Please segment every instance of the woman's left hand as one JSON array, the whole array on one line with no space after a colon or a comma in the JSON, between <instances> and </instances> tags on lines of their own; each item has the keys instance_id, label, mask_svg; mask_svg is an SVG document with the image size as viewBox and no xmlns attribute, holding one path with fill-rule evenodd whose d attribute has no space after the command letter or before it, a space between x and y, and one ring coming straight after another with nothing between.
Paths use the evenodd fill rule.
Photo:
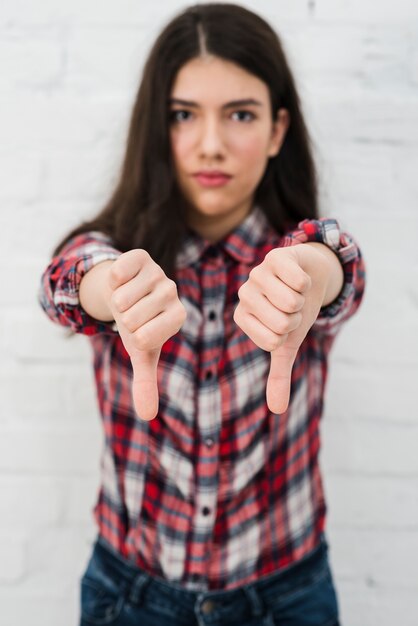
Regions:
<instances>
[{"instance_id":1,"label":"woman's left hand","mask_svg":"<svg viewBox=\"0 0 418 626\"><path fill-rule=\"evenodd\" d=\"M290 395L291 373L298 350L308 331L315 321L322 306L330 277L331 265L329 259L316 248L308 243L270 250L262 263L251 270L248 280L239 288L238 295L240 301L235 310L233 319L257 346L271 353L271 361L266 393L268 408L275 413L283 413L288 407Z\"/></svg>"}]
</instances>

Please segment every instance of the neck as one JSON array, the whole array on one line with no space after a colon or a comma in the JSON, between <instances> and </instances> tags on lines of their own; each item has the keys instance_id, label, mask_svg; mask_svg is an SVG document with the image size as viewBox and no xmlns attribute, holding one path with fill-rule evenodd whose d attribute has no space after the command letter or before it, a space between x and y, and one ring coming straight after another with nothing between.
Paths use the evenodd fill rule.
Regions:
<instances>
[{"instance_id":1,"label":"neck","mask_svg":"<svg viewBox=\"0 0 418 626\"><path fill-rule=\"evenodd\" d=\"M196 232L203 238L212 243L215 243L221 240L229 233L235 229L248 215L252 207L251 203L246 204L225 215L205 215L191 208L187 212L187 223L190 228Z\"/></svg>"}]
</instances>

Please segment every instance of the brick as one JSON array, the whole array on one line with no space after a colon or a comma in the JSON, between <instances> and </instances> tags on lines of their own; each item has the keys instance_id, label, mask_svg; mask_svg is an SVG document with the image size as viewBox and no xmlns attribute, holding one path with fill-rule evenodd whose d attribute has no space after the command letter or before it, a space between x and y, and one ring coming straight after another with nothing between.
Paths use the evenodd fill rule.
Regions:
<instances>
[{"instance_id":1,"label":"brick","mask_svg":"<svg viewBox=\"0 0 418 626\"><path fill-rule=\"evenodd\" d=\"M0 225L3 238L0 256L8 261L16 259L16 250L22 250L22 256L34 257L42 261L42 266L37 266L40 270L37 276L34 276L33 288L37 289L41 274L48 265L55 247L67 233L83 220L87 219L88 213L92 209L87 206L86 202L82 203L81 200L67 203L58 200L52 201L44 201L39 197L37 201L20 202L16 200L8 203L9 210L13 212L14 218L11 222L9 214L0 215ZM36 236L34 238L33 219L36 214Z\"/></svg>"},{"instance_id":2,"label":"brick","mask_svg":"<svg viewBox=\"0 0 418 626\"><path fill-rule=\"evenodd\" d=\"M37 532L36 541L30 541L27 550L27 562L28 574L26 587L38 591L48 591L60 595L62 589L70 589L78 579L86 564L91 548L91 542L96 533L92 524L69 527L46 528L41 532Z\"/></svg>"},{"instance_id":3,"label":"brick","mask_svg":"<svg viewBox=\"0 0 418 626\"><path fill-rule=\"evenodd\" d=\"M0 166L2 173L2 183L0 191L0 198L4 201L18 198L25 201L33 200L39 197L41 190L41 184L43 167L42 160L38 157L12 153L0 153ZM18 186L16 183L17 179L19 182Z\"/></svg>"},{"instance_id":4,"label":"brick","mask_svg":"<svg viewBox=\"0 0 418 626\"><path fill-rule=\"evenodd\" d=\"M58 33L52 33L52 37L48 32L33 32L32 35L22 31L8 35L7 29L2 36L0 44L0 72L3 78L3 89L15 89L30 88L34 89L42 87L59 86L63 78L64 62L64 51Z\"/></svg>"},{"instance_id":5,"label":"brick","mask_svg":"<svg viewBox=\"0 0 418 626\"><path fill-rule=\"evenodd\" d=\"M76 363L85 368L86 376L89 375L92 356L90 345L88 338L80 333L68 338L68 328L56 323L49 319L40 306L35 303L33 308L27 311L19 308L9 308L2 314L1 327L3 331L2 344L6 354L16 362L29 364L46 362L53 363Z\"/></svg>"},{"instance_id":6,"label":"brick","mask_svg":"<svg viewBox=\"0 0 418 626\"><path fill-rule=\"evenodd\" d=\"M23 377L23 366L13 373L5 373L0 375L0 391L4 413L10 421L27 420L33 423L48 420L54 422L63 420L68 414L65 389L65 373L63 369L57 371L50 366L42 367L38 366L36 371L33 367L31 372L28 367ZM24 393L22 393L22 377L24 381Z\"/></svg>"},{"instance_id":7,"label":"brick","mask_svg":"<svg viewBox=\"0 0 418 626\"><path fill-rule=\"evenodd\" d=\"M392 586L384 587L376 587L369 578L366 585L363 580L352 581L338 580L338 589L341 615L343 624L347 623L351 626L379 626L395 624L402 620L402 626L416 626L416 614L414 610L416 603L416 590L406 589Z\"/></svg>"},{"instance_id":8,"label":"brick","mask_svg":"<svg viewBox=\"0 0 418 626\"><path fill-rule=\"evenodd\" d=\"M415 477L410 478L404 477L395 478L378 476L353 475L349 473L344 474L328 472L325 462L324 477L328 503L328 522L334 529L353 530L358 528L362 530L378 529L393 530L406 534L417 527L418 509L417 481Z\"/></svg>"},{"instance_id":9,"label":"brick","mask_svg":"<svg viewBox=\"0 0 418 626\"><path fill-rule=\"evenodd\" d=\"M72 476L66 483L66 492L64 518L67 524L76 525L82 524L86 526L93 525L93 509L96 503L99 491L100 483L100 476L99 465L97 465L96 470L86 475Z\"/></svg>"},{"instance_id":10,"label":"brick","mask_svg":"<svg viewBox=\"0 0 418 626\"><path fill-rule=\"evenodd\" d=\"M51 529L56 530L61 526L90 526L94 523L92 513L97 499L100 483L99 463L94 470L88 473L65 475L33 475L25 473L19 474L11 473L0 477L0 488L2 495L0 502L0 532L19 530L22 534L28 527L28 519L32 530L41 533Z\"/></svg>"},{"instance_id":11,"label":"brick","mask_svg":"<svg viewBox=\"0 0 418 626\"><path fill-rule=\"evenodd\" d=\"M2 583L11 584L15 584L24 578L26 564L25 560L26 556L25 554L27 545L27 533L24 531L19 531L15 529L10 529L6 532L0 530L0 551L1 557L0 580L0 586Z\"/></svg>"},{"instance_id":12,"label":"brick","mask_svg":"<svg viewBox=\"0 0 418 626\"><path fill-rule=\"evenodd\" d=\"M334 212L335 216L346 220L347 226L351 226L356 234L364 217L379 219L379 233L386 223L393 219L393 212L396 211L398 216L413 217L415 213L415 199L418 192L418 182L414 168L418 147L411 145L396 146L371 143L362 145L344 142L336 143L324 141L318 136L322 156L318 166L321 172L323 192L330 197L326 213ZM387 229L390 233L392 229L387 225Z\"/></svg>"},{"instance_id":13,"label":"brick","mask_svg":"<svg viewBox=\"0 0 418 626\"><path fill-rule=\"evenodd\" d=\"M47 172L42 192L48 200L48 209L56 212L56 206L52 205L53 200L57 200L61 203L73 200L78 203L90 201L93 205L99 206L106 194L110 192L109 180L113 178L117 168L117 164L110 165L107 161L112 160L103 157L102 151L96 148L90 151L61 153L53 155L48 161ZM75 219L73 214L71 223L75 224Z\"/></svg>"},{"instance_id":14,"label":"brick","mask_svg":"<svg viewBox=\"0 0 418 626\"><path fill-rule=\"evenodd\" d=\"M378 358L383 350L378 352L376 358L365 365L354 359L345 363L335 362L330 366L324 420L338 425L346 420L363 420L367 417L372 418L374 423L390 423L392 428L399 429L399 435L405 436L405 430L401 430L401 425L409 428L416 424L417 402L417 395L414 387L416 378L416 367L407 367L408 359L403 365L400 357L396 351L396 342L386 343L386 349L389 353L393 350L397 357L394 363L379 365ZM379 332L377 335L371 334L368 339L370 345L377 345ZM347 355L351 354L345 350L343 354ZM363 338L367 339L366 333Z\"/></svg>"},{"instance_id":15,"label":"brick","mask_svg":"<svg viewBox=\"0 0 418 626\"><path fill-rule=\"evenodd\" d=\"M79 622L79 590L78 585L74 582L70 588L66 588L58 594L54 591L49 593L47 589L42 594L29 592L25 593L18 589L12 591L8 588L0 589L1 614L5 624L8 626L22 626L30 617L30 622L31 626L46 626L48 625L73 626Z\"/></svg>"},{"instance_id":16,"label":"brick","mask_svg":"<svg viewBox=\"0 0 418 626\"><path fill-rule=\"evenodd\" d=\"M101 28L77 25L68 41L68 57L66 83L70 89L79 93L90 94L111 94L136 91L146 57L152 44L150 34L147 30L138 36L138 27L122 28Z\"/></svg>"},{"instance_id":17,"label":"brick","mask_svg":"<svg viewBox=\"0 0 418 626\"><path fill-rule=\"evenodd\" d=\"M346 410L345 418L331 418L328 412L324 415L322 426L322 444L326 461L327 471L357 473L361 475L387 477L412 477L418 475L418 457L416 453L416 442L418 438L418 425L415 420L400 426L396 421L390 422L380 419L369 419L366 411L363 420L354 419Z\"/></svg>"},{"instance_id":18,"label":"brick","mask_svg":"<svg viewBox=\"0 0 418 626\"><path fill-rule=\"evenodd\" d=\"M121 25L128 26L146 24L148 20L155 22L158 18L160 12L154 6L148 6L146 11L133 0L121 0L118 9L111 4L104 4L100 11L92 5L86 5L80 0L58 4L51 0L47 0L29 5L23 0L4 0L2 11L2 21L7 25L20 26L61 25L86 24L117 27ZM169 1L165 0L165 9L172 9L179 6L174 0Z\"/></svg>"},{"instance_id":19,"label":"brick","mask_svg":"<svg viewBox=\"0 0 418 626\"><path fill-rule=\"evenodd\" d=\"M418 8L415 0L399 0L396 4L386 1L380 2L378 8L372 0L352 0L348 2L345 0L315 0L315 17L318 19L347 23L358 21L363 23L369 21L373 23L388 22L392 24L402 24L407 26L409 21L418 17Z\"/></svg>"},{"instance_id":20,"label":"brick","mask_svg":"<svg viewBox=\"0 0 418 626\"><path fill-rule=\"evenodd\" d=\"M76 149L80 150L90 149L92 145L99 144L106 146L106 141L117 133L123 133L128 120L132 97L123 94L93 95L87 99L81 95L61 90L51 92L30 90L31 107L28 107L28 95L24 90L1 96L1 106L8 123L2 127L2 140L4 145L12 145L15 150L36 150L50 156L51 150Z\"/></svg>"},{"instance_id":21,"label":"brick","mask_svg":"<svg viewBox=\"0 0 418 626\"><path fill-rule=\"evenodd\" d=\"M42 273L49 261L40 260L29 256L25 254L18 258L14 254L13 258L9 255L4 254L4 260L0 258L1 262L0 277L2 288L0 291L0 303L4 308L17 305L22 306L33 305L35 301L37 292L38 285Z\"/></svg>"},{"instance_id":22,"label":"brick","mask_svg":"<svg viewBox=\"0 0 418 626\"><path fill-rule=\"evenodd\" d=\"M324 95L320 98L318 93L317 108L315 115L316 123L320 126L322 140L330 143L337 142L355 143L355 145L390 146L400 147L416 145L418 141L418 116L417 97L407 97L403 94L394 93L391 98L384 98L379 94L361 92L356 95L348 95L343 91L339 94L334 92L335 84L328 97Z\"/></svg>"},{"instance_id":23,"label":"brick","mask_svg":"<svg viewBox=\"0 0 418 626\"><path fill-rule=\"evenodd\" d=\"M22 580L0 588L1 617L10 626L21 626L31 614L30 623L36 626L44 626L48 624L72 625L79 619L80 593L80 579L91 553L92 545L96 532L92 525L46 532L37 536L35 541L26 541L26 573ZM16 562L16 556L11 550L11 568ZM9 537L9 546L13 547Z\"/></svg>"},{"instance_id":24,"label":"brick","mask_svg":"<svg viewBox=\"0 0 418 626\"><path fill-rule=\"evenodd\" d=\"M89 423L89 427L79 428L67 426L63 428L18 426L3 426L1 430L0 447L0 469L4 471L40 473L70 473L74 472L89 473L96 470L99 464L103 436L100 430L99 424Z\"/></svg>"},{"instance_id":25,"label":"brick","mask_svg":"<svg viewBox=\"0 0 418 626\"><path fill-rule=\"evenodd\" d=\"M374 588L384 590L390 595L394 590L416 591L416 561L410 556L417 553L418 545L418 529L402 533L395 530L384 530L372 528L366 530L354 529L338 529L333 527L329 534L331 560L338 580L354 583L361 582L365 593Z\"/></svg>"},{"instance_id":26,"label":"brick","mask_svg":"<svg viewBox=\"0 0 418 626\"><path fill-rule=\"evenodd\" d=\"M64 480L51 477L20 475L9 475L0 477L0 490L2 494L0 501L0 532L4 532L3 528L12 531L22 528L22 533L28 526L29 519L31 529L40 528L44 525L50 526L59 523L62 519L66 495L66 485Z\"/></svg>"},{"instance_id":27,"label":"brick","mask_svg":"<svg viewBox=\"0 0 418 626\"><path fill-rule=\"evenodd\" d=\"M13 25L66 24L105 26L111 26L116 29L121 26L147 29L155 25L160 30L168 21L182 10L183 6L179 4L177 0L164 0L161 6L148 5L145 12L144 7L133 0L121 0L117 8L111 4L103 4L103 8L99 11L92 5L83 4L82 0L74 0L70 3L62 3L57 5L53 0L44 0L41 4L28 7L23 0L4 0L3 13L3 19L4 23ZM282 0L275 8L274 14L271 10L271 3L267 0L259 0L253 10L269 19L277 18L284 19L304 18L308 14L307 1Z\"/></svg>"}]
</instances>

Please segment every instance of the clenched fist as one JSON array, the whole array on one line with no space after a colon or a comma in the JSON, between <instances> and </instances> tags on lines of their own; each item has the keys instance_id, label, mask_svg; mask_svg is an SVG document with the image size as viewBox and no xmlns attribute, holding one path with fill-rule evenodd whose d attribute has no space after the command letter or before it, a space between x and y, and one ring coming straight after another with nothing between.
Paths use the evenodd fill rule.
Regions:
<instances>
[{"instance_id":1,"label":"clenched fist","mask_svg":"<svg viewBox=\"0 0 418 626\"><path fill-rule=\"evenodd\" d=\"M178 296L176 283L168 278L160 266L154 262L148 253L142 249L134 249L124 253L110 266L109 283L111 294L109 305L125 348L131 359L133 370L133 379L132 396L136 411L143 420L151 420L158 414L158 404L157 368L162 346L168 339L179 331L186 318L186 311Z\"/></svg>"},{"instance_id":2,"label":"clenched fist","mask_svg":"<svg viewBox=\"0 0 418 626\"><path fill-rule=\"evenodd\" d=\"M316 319L323 303L334 263L334 271L342 272L338 260L332 261L310 243L270 250L261 264L251 270L248 280L239 288L238 295L240 301L234 312L234 320L256 345L271 353L271 362L266 392L267 404L272 412L280 413L286 410L289 403L292 366L299 348L309 329Z\"/></svg>"}]
</instances>

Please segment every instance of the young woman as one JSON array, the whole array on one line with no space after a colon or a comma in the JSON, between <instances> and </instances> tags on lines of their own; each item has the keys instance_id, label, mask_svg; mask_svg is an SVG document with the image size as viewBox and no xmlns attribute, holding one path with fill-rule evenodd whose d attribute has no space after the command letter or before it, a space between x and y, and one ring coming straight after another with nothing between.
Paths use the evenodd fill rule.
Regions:
<instances>
[{"instance_id":1,"label":"young woman","mask_svg":"<svg viewBox=\"0 0 418 626\"><path fill-rule=\"evenodd\" d=\"M50 320L88 336L93 349L98 401L105 435L100 493L93 512L99 532L81 584L81 624L156 625L338 625L337 597L328 560L325 527L326 508L318 458L328 354L337 333L358 308L364 291L364 262L352 235L342 231L336 220L318 216L316 172L295 84L277 35L263 19L238 5L217 3L190 6L165 26L150 52L133 109L124 161L114 193L98 216L74 229L56 248L42 277L39 300Z\"/></svg>"}]
</instances>

